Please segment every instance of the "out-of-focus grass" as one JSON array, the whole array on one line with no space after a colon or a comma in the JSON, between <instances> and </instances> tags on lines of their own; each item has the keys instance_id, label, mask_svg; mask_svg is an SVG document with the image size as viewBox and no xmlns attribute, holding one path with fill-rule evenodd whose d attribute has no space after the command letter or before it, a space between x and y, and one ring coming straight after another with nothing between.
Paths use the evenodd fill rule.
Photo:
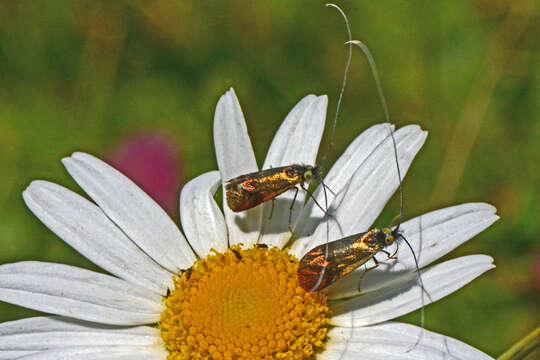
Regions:
<instances>
[{"instance_id":1,"label":"out-of-focus grass","mask_svg":"<svg viewBox=\"0 0 540 360\"><path fill-rule=\"evenodd\" d=\"M59 159L77 150L103 156L126 136L145 130L166 132L176 143L184 160L186 179L216 168L212 139L213 110L220 94L233 85L241 102L260 164L276 129L289 109L307 93L330 94L329 114L333 114L346 57L344 24L336 11L317 1L180 1L153 0L128 2L82 1L1 1L0 7L0 264L28 259L65 263L96 268L48 231L24 206L20 193L32 179L49 179L81 192L60 165ZM501 220L451 255L485 253L494 256L497 268L456 293L426 309L426 327L453 336L496 355L533 328L540 317L537 282L540 265L532 262L540 250L538 240L540 138L538 30L533 27L539 12L532 1L480 0L469 2L354 1L340 3L350 17L354 37L366 42L376 58L393 120L399 125L418 122L431 133L404 183L406 218L449 205L471 201L487 201L497 206ZM371 75L360 52L355 51L331 159L335 158L361 130L384 119ZM0 304L0 322L29 316L35 313L4 303ZM394 200L379 222L388 222L398 210ZM410 314L405 320L418 324L418 314Z\"/></svg>"}]
</instances>

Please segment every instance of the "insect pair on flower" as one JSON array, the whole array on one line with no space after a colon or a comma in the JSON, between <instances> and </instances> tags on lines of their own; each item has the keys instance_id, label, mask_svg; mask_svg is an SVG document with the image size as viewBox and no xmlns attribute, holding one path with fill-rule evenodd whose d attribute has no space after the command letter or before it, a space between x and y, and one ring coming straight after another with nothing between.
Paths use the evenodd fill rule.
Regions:
<instances>
[{"instance_id":1,"label":"insect pair on flower","mask_svg":"<svg viewBox=\"0 0 540 360\"><path fill-rule=\"evenodd\" d=\"M379 252L384 252L388 258L396 259L393 255L383 249L393 244L400 236L399 225L393 230L389 228L376 229L349 236L320 245L307 252L300 261L297 275L300 286L307 291L320 291L372 259L376 264L365 271L369 271L379 265L375 256ZM276 197L287 191L295 191L289 211L289 228L292 211L299 189L301 189L309 194L317 206L329 217L327 211L317 202L307 187L313 178L322 184L324 190L332 191L322 180L320 166L292 164L287 166L272 168L239 176L228 181L225 185L227 204L232 211L239 212L252 208L268 201L274 201Z\"/></svg>"},{"instance_id":2,"label":"insect pair on flower","mask_svg":"<svg viewBox=\"0 0 540 360\"><path fill-rule=\"evenodd\" d=\"M330 144L325 154L318 165L309 165L293 164L245 174L228 180L225 185L227 204L232 211L239 212L252 208L268 201L272 201L271 216L273 212L275 198L287 191L295 191L289 210L289 228L292 234L291 220L293 207L300 188L305 191L323 212L327 220L332 217L324 207L319 204L308 188L310 181L315 178L323 187L325 202L327 208L327 190L336 195L323 181L321 168L333 144L333 137L352 54L352 45L358 46L366 56L374 76L378 92L387 122L390 122L386 103L374 61L369 49L362 42L351 39L351 32L347 17L339 7L329 4L337 9L342 15L345 21L349 36L349 55L344 74L343 83L339 97L334 121ZM410 244L399 231L403 212L402 179L399 166L396 142L389 124L389 136L392 140L399 182L400 198L400 210L397 226L393 229L387 227L380 229L374 229L331 241L327 239L326 243L315 247L307 252L300 261L297 273L298 283L304 290L312 292L322 290L366 263L373 258L375 264L365 270L360 280L366 272L377 267L378 262L374 255L380 252L386 254L389 259L396 259L395 254L391 254L384 249L400 238L405 242L413 254L420 283L422 286L416 254Z\"/></svg>"}]
</instances>

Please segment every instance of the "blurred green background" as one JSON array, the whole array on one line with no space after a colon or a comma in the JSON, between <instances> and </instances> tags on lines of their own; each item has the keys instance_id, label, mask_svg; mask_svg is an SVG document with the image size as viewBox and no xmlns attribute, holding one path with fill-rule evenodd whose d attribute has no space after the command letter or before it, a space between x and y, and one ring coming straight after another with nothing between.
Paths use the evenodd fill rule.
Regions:
<instances>
[{"instance_id":1,"label":"blurred green background","mask_svg":"<svg viewBox=\"0 0 540 360\"><path fill-rule=\"evenodd\" d=\"M105 158L126 139L145 132L164 134L178 151L184 182L216 167L212 134L213 111L218 97L233 85L240 100L260 165L279 123L296 102L307 93L330 95L329 114L333 116L347 54L345 25L338 13L320 1L50 1L0 1L0 264L28 259L66 263L96 269L93 265L48 231L25 206L20 194L32 179L47 179L81 192L60 164L60 159L74 151L85 151ZM406 218L462 202L483 201L496 205L501 220L450 255L484 253L495 257L496 268L456 293L426 309L426 327L462 340L496 356L534 328L540 320L539 187L540 183L539 60L538 9L534 1L478 0L470 1L338 1L350 18L353 36L368 44L377 62L393 121L399 126L417 122L430 133L404 183ZM331 161L335 159L355 136L370 125L384 121L375 86L363 55L355 48ZM32 311L0 303L0 322L36 314ZM387 224L399 210L394 198L379 221ZM404 320L418 324L417 312ZM171 211L177 221L177 208Z\"/></svg>"}]
</instances>

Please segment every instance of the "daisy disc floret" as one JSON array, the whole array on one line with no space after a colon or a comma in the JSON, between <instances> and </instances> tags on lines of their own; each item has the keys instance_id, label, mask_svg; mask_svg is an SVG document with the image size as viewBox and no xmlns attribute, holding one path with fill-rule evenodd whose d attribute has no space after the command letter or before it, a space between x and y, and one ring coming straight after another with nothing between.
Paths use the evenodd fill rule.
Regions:
<instances>
[{"instance_id":1,"label":"daisy disc floret","mask_svg":"<svg viewBox=\"0 0 540 360\"><path fill-rule=\"evenodd\" d=\"M196 262L192 269L175 279L175 288L165 301L166 309L162 314L159 324L167 349L171 352L170 359L200 359L209 357L213 359L307 359L323 348L329 322L329 313L325 295L318 293L309 293L300 288L296 279L297 259L276 248L257 247L245 250L238 246L233 246L224 253L216 253Z\"/></svg>"}]
</instances>

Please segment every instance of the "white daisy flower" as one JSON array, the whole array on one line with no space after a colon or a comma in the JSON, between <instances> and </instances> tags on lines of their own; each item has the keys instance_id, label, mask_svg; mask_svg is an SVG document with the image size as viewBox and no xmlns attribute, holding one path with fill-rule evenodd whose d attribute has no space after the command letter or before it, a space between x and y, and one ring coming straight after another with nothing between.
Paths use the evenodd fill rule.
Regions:
<instances>
[{"instance_id":1,"label":"white daisy flower","mask_svg":"<svg viewBox=\"0 0 540 360\"><path fill-rule=\"evenodd\" d=\"M307 293L299 287L295 276L299 258L311 248L328 240L322 211L309 200L299 191L292 215L296 238L289 249L281 250L290 241L289 210L292 194L285 193L276 200L272 218L268 219L269 203L238 214L219 207L212 197L223 181L258 170L240 106L232 89L220 98L215 113L214 134L219 170L203 174L184 185L179 202L183 235L164 211L129 179L92 155L77 153L62 160L68 171L89 196L92 202L61 186L45 181L33 181L23 193L24 201L37 217L63 240L111 275L60 264L31 261L0 265L0 300L55 315L0 323L0 359L312 359L492 359L488 355L457 340L406 324L388 321L448 295L493 267L491 256L469 255L433 265L429 265L498 220L494 207L481 203L470 203L435 211L402 223L401 230L416 251L426 292L430 295L422 298L412 255L405 246L398 249L397 260L380 261L381 265L362 279L362 296L357 296L361 268L321 293ZM398 186L393 149L386 124L376 125L359 135L329 171L324 181L337 195L328 194L330 210L340 227L330 225L330 240L368 230ZM295 163L314 164L324 126L327 97L308 95L292 109L274 138L263 168ZM407 126L395 131L400 166L404 175L427 136L418 126ZM314 192L315 199L323 200L321 189ZM272 248L256 247L257 242Z\"/></svg>"}]
</instances>

